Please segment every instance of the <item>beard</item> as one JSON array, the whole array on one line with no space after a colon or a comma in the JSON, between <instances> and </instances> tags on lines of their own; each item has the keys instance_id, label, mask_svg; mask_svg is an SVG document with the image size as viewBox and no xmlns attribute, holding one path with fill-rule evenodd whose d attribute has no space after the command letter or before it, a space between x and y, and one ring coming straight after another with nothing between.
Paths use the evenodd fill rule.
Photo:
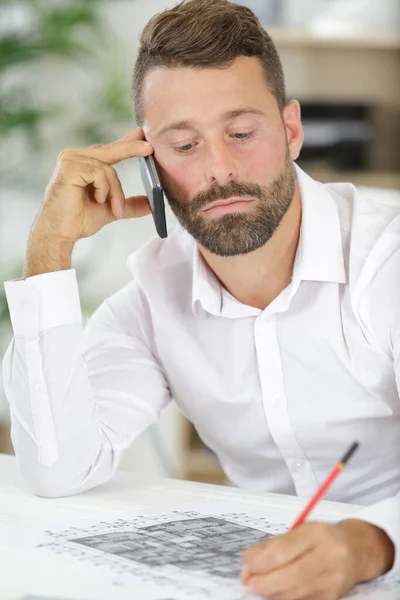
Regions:
<instances>
[{"instance_id":1,"label":"beard","mask_svg":"<svg viewBox=\"0 0 400 600\"><path fill-rule=\"evenodd\" d=\"M171 208L178 221L200 245L213 254L223 257L229 257L247 254L260 248L266 244L273 235L287 211L292 201L295 189L295 170L291 159L287 156L285 167L268 186L262 186L254 182L242 182L230 181L225 187L215 184L207 191L196 194L190 202L183 201L169 189L169 185L162 184ZM232 197L244 197L256 200L246 212L226 214L216 217L206 218L202 211L210 203Z\"/></svg>"}]
</instances>

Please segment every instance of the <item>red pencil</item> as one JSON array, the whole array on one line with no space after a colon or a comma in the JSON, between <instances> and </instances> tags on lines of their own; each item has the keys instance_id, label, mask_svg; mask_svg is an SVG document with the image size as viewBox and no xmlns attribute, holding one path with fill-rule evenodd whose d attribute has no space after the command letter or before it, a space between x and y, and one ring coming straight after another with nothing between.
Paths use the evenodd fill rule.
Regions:
<instances>
[{"instance_id":1,"label":"red pencil","mask_svg":"<svg viewBox=\"0 0 400 600\"><path fill-rule=\"evenodd\" d=\"M338 475L343 469L345 465L360 445L359 442L354 442L347 451L341 460L337 464L327 478L322 484L308 504L292 526L290 530L291 531L303 523L316 504L326 492Z\"/></svg>"}]
</instances>

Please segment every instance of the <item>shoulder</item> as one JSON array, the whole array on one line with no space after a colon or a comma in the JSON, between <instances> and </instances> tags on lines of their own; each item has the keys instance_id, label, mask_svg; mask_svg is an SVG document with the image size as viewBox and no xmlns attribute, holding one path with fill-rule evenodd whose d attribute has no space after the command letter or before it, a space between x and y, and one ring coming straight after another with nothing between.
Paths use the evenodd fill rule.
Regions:
<instances>
[{"instance_id":1,"label":"shoulder","mask_svg":"<svg viewBox=\"0 0 400 600\"><path fill-rule=\"evenodd\" d=\"M190 299L193 263L194 241L190 236L178 223L165 239L154 237L128 257L128 266L132 275L131 280L123 287L111 295L102 303L89 320L86 328L88 332L95 330L105 330L136 335L138 330L146 328L153 320L154 313L169 311L170 316L177 309L182 309L182 302L186 305Z\"/></svg>"},{"instance_id":2,"label":"shoulder","mask_svg":"<svg viewBox=\"0 0 400 600\"><path fill-rule=\"evenodd\" d=\"M139 249L129 256L128 261L128 266L135 280L151 277L157 274L165 275L165 269L172 270L178 269L187 264L192 265L193 258L194 244L193 238L177 223L169 233L168 237L163 239L155 236L151 239Z\"/></svg>"},{"instance_id":3,"label":"shoulder","mask_svg":"<svg viewBox=\"0 0 400 600\"><path fill-rule=\"evenodd\" d=\"M339 218L345 252L344 257L354 282L360 277L370 279L395 252L400 246L400 191L371 188L357 188L349 183L331 183L323 185L335 203Z\"/></svg>"},{"instance_id":4,"label":"shoulder","mask_svg":"<svg viewBox=\"0 0 400 600\"><path fill-rule=\"evenodd\" d=\"M372 335L380 348L391 354L394 341L400 331L400 194L390 190L366 189L344 189L343 184L331 185L332 194L335 199L341 223L342 235L345 242L345 261L347 265L348 279L353 309L358 319Z\"/></svg>"},{"instance_id":5,"label":"shoulder","mask_svg":"<svg viewBox=\"0 0 400 600\"><path fill-rule=\"evenodd\" d=\"M338 212L342 232L352 235L357 243L363 239L362 246L369 247L373 246L377 239L385 232L389 225L397 227L397 223L400 212L400 191L375 188L357 187L350 183L328 183L323 185L335 202ZM357 246L352 249L358 251Z\"/></svg>"},{"instance_id":6,"label":"shoulder","mask_svg":"<svg viewBox=\"0 0 400 600\"><path fill-rule=\"evenodd\" d=\"M134 285L136 292L149 307L149 312L163 314L168 310L171 316L176 310L180 313L185 312L191 301L193 274L193 264L195 243L193 239L178 222L166 238L162 239L158 237L153 238L128 258L128 266L131 272Z\"/></svg>"},{"instance_id":7,"label":"shoulder","mask_svg":"<svg viewBox=\"0 0 400 600\"><path fill-rule=\"evenodd\" d=\"M372 344L388 353L392 352L393 342L400 328L400 192L370 188L357 188L349 183L320 184L333 202L338 216L342 246L343 260L346 273L346 287L345 296L350 302L351 310L361 328Z\"/></svg>"}]
</instances>

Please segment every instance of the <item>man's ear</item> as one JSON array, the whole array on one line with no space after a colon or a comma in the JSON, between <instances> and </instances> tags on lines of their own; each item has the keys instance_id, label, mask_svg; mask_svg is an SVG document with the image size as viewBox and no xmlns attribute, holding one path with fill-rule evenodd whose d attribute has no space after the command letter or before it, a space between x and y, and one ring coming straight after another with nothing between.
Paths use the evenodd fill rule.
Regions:
<instances>
[{"instance_id":1,"label":"man's ear","mask_svg":"<svg viewBox=\"0 0 400 600\"><path fill-rule=\"evenodd\" d=\"M283 109L283 115L282 115L286 133L291 159L296 160L300 153L303 142L303 130L301 120L301 110L299 102L293 99L287 103Z\"/></svg>"}]
</instances>

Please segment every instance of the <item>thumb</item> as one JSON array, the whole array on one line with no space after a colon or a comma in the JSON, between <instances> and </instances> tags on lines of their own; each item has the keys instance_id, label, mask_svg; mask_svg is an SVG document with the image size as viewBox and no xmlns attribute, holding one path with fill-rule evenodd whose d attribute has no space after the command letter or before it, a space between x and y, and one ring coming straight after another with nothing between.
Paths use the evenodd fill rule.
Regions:
<instances>
[{"instance_id":1,"label":"thumb","mask_svg":"<svg viewBox=\"0 0 400 600\"><path fill-rule=\"evenodd\" d=\"M124 218L136 218L144 216L151 214L151 209L148 200L146 196L132 196L126 198L125 202L124 211Z\"/></svg>"}]
</instances>

